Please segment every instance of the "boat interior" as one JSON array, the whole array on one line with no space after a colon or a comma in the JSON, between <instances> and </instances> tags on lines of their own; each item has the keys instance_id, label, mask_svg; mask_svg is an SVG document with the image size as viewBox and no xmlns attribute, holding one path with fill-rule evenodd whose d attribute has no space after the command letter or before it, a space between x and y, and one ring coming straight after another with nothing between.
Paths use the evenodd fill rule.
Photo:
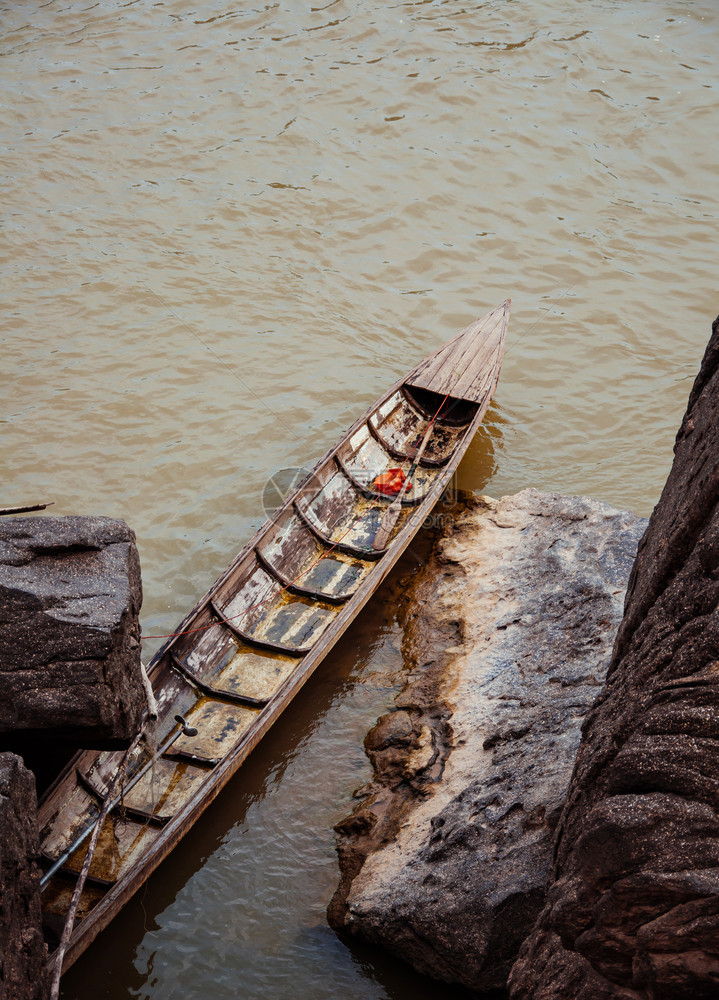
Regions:
<instances>
[{"instance_id":1,"label":"boat interior","mask_svg":"<svg viewBox=\"0 0 719 1000\"><path fill-rule=\"evenodd\" d=\"M148 668L160 711L151 739L140 744L127 763L122 796L105 820L78 911L76 927L161 835L163 828L199 793L209 774L258 727L264 709L282 690L378 564L409 517L441 479L448 481L447 465L471 427L479 404L449 398L404 384L378 403L317 467L223 575L177 636L169 639ZM88 844L79 839L98 816L112 776L123 757L122 751L87 751L78 755L47 793L40 807L42 857L46 870L43 899L46 932L51 952L56 944ZM401 512L387 548L376 550L371 546L385 512L394 499L376 488L377 477L399 467L411 472L411 485L401 497ZM416 469L409 469L432 420L434 428ZM68 855L55 872L47 871L64 855Z\"/></svg>"}]
</instances>

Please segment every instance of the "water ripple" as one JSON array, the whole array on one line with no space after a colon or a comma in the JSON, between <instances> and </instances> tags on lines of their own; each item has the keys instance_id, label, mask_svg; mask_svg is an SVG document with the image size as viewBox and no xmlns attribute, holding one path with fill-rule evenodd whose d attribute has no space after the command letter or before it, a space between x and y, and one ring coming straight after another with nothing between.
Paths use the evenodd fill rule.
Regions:
<instances>
[{"instance_id":1,"label":"water ripple","mask_svg":"<svg viewBox=\"0 0 719 1000\"><path fill-rule=\"evenodd\" d=\"M94 512L125 517L137 532L143 564L146 632L170 630L258 526L263 486L277 469L310 465L391 381L446 337L509 295L513 300L508 353L496 403L463 468L471 487L499 495L528 486L590 494L647 515L656 501L671 460L672 443L717 305L715 292L716 164L710 141L717 124L714 42L719 16L709 2L628 6L605 0L581 7L555 0L541 6L500 2L339 0L302 9L288 0L245 6L220 0L183 4L6 3L0 4L0 42L5 102L0 114L4 241L0 249L4 299L2 421L7 503L54 498L56 513ZM117 922L67 981L65 997L204 997L209 981L217 997L430 997L432 986L399 976L391 963L348 950L326 930L322 914L337 874L330 831L367 771L361 744L364 731L389 704L401 665L391 590L363 617L360 629L251 759L241 779Z\"/></svg>"}]
</instances>

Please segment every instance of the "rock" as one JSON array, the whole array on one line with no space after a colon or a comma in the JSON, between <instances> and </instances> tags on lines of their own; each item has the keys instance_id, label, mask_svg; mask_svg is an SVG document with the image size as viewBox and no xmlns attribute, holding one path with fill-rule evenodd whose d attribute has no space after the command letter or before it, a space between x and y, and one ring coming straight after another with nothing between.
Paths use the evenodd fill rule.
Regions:
<instances>
[{"instance_id":1,"label":"rock","mask_svg":"<svg viewBox=\"0 0 719 1000\"><path fill-rule=\"evenodd\" d=\"M719 995L719 375L719 324L717 320L676 441L673 468L639 548L605 687L585 721L575 772L559 827L554 882L544 908L511 973L511 997L529 1000L628 998L635 1000L699 1000Z\"/></svg>"},{"instance_id":2,"label":"rock","mask_svg":"<svg viewBox=\"0 0 719 1000\"><path fill-rule=\"evenodd\" d=\"M145 700L141 674L138 616L142 598L139 560L134 534L124 522L103 517L31 517L0 519L0 735L0 746L15 749L20 731L27 741L45 737L68 737L85 746L116 746L128 742L137 733Z\"/></svg>"},{"instance_id":3,"label":"rock","mask_svg":"<svg viewBox=\"0 0 719 1000\"><path fill-rule=\"evenodd\" d=\"M41 917L38 857L39 841L34 777L17 756L0 752L0 995L5 1000L42 1000L47 996L48 986L44 966L47 953L41 930Z\"/></svg>"},{"instance_id":4,"label":"rock","mask_svg":"<svg viewBox=\"0 0 719 1000\"><path fill-rule=\"evenodd\" d=\"M411 668L410 683L397 699L397 711L382 717L364 742L374 769L374 780L357 794L365 798L337 828L341 881L327 914L333 927L384 946L426 974L480 991L503 987L520 945L542 907L552 867L552 839L572 772L583 717L601 686L621 614L626 584L645 521L593 500L527 491L498 501L485 497L472 503L438 541L426 570L420 576L407 608L405 655Z\"/></svg>"}]
</instances>

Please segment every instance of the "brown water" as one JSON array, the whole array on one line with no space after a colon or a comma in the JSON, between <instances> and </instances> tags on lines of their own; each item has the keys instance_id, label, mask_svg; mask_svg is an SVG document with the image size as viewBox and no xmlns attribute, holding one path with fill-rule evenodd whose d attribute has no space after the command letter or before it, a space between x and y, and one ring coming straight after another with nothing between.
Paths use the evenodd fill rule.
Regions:
<instances>
[{"instance_id":1,"label":"brown water","mask_svg":"<svg viewBox=\"0 0 719 1000\"><path fill-rule=\"evenodd\" d=\"M144 633L169 632L262 521L263 488L278 469L310 465L394 378L476 316L511 296L514 305L502 382L486 428L462 466L461 486L500 495L525 487L586 493L648 515L669 469L672 443L718 304L715 261L718 178L714 145L719 119L714 61L719 14L711 2L623 0L464 3L454 0L235 4L227 0L0 2L2 215L2 505L54 499L53 513L100 513L125 518L137 532L145 581ZM329 931L322 916L337 876L331 829L368 773L361 737L401 684L401 629L395 620L402 579L422 561L424 537L203 821L66 978L65 998L399 998L434 996L435 988L391 960L345 945Z\"/></svg>"}]
</instances>

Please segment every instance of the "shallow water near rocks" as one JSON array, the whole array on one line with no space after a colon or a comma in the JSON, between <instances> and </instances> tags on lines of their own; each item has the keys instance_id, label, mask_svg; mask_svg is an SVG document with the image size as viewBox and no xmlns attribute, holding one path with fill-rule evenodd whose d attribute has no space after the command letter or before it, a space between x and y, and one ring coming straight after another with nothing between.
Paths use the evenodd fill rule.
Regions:
<instances>
[{"instance_id":1,"label":"shallow water near rocks","mask_svg":"<svg viewBox=\"0 0 719 1000\"><path fill-rule=\"evenodd\" d=\"M719 122L713 52L719 16L713 3L658 0L466 4L452 0L234 4L225 1L0 2L3 212L0 424L4 443L2 505L53 499L49 514L96 513L125 518L137 533L143 567L145 635L169 633L262 521L266 486L284 471L309 467L395 378L477 316L512 297L508 350L496 402L460 471L459 486L500 496L527 487L591 495L646 516L657 500L671 462L672 443L719 304L716 285L717 170L711 142ZM65 998L428 998L436 988L389 959L341 942L326 927L323 912L337 879L332 830L369 774L361 739L403 683L398 603L429 542L429 529L208 814L64 980ZM146 658L161 640L147 640Z\"/></svg>"}]
</instances>

